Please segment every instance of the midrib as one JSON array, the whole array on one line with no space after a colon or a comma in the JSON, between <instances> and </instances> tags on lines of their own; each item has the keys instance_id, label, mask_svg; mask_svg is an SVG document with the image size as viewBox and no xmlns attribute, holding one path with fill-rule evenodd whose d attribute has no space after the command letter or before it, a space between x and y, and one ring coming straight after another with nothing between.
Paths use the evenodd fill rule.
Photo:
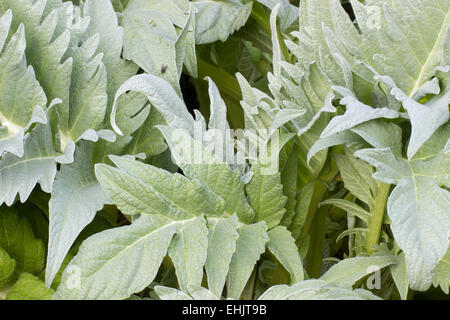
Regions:
<instances>
[{"instance_id":1,"label":"midrib","mask_svg":"<svg viewBox=\"0 0 450 320\"><path fill-rule=\"evenodd\" d=\"M25 129L19 125L16 124L6 118L0 111L0 121L1 125L5 126L8 128L8 132L13 133L11 134L16 135L20 130Z\"/></svg>"},{"instance_id":2,"label":"midrib","mask_svg":"<svg viewBox=\"0 0 450 320\"><path fill-rule=\"evenodd\" d=\"M426 60L421 69L417 79L412 90L411 91L409 95L410 98L417 92L420 87L422 83L421 81L424 73L427 68L428 64L429 63L431 58L434 56L434 52L437 50L438 44L440 44L442 38L444 38L444 33L446 33L448 24L447 21L448 21L448 17L450 10L447 10L447 12L443 20L443 22L441 28L432 48Z\"/></svg>"}]
</instances>

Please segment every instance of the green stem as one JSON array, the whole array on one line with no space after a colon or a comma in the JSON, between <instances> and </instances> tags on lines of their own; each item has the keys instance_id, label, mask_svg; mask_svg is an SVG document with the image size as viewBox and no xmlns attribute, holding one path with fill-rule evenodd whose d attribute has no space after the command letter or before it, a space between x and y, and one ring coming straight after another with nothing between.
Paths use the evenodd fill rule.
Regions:
<instances>
[{"instance_id":1,"label":"green stem","mask_svg":"<svg viewBox=\"0 0 450 320\"><path fill-rule=\"evenodd\" d=\"M379 183L378 188L377 194L374 200L374 205L369 222L368 223L366 242L366 247L367 253L371 254L373 251L373 247L378 243L379 239L385 211L387 201L390 191L391 184Z\"/></svg>"},{"instance_id":2,"label":"green stem","mask_svg":"<svg viewBox=\"0 0 450 320\"><path fill-rule=\"evenodd\" d=\"M327 206L322 206L317 212L314 219L311 230L311 236L310 247L307 256L307 267L308 273L311 278L319 278L321 274L323 257L324 243L326 235L326 218L328 214L328 210Z\"/></svg>"},{"instance_id":3,"label":"green stem","mask_svg":"<svg viewBox=\"0 0 450 320\"><path fill-rule=\"evenodd\" d=\"M305 222L303 228L302 236L306 236L310 231L314 218L316 214L319 203L321 202L327 190L328 190L325 184L319 181L316 181L314 188L313 195Z\"/></svg>"},{"instance_id":4,"label":"green stem","mask_svg":"<svg viewBox=\"0 0 450 320\"><path fill-rule=\"evenodd\" d=\"M307 269L308 273L311 278L319 278L321 273L325 236L326 238L326 219L329 213L329 209L328 206L323 206L319 208L319 204L323 199L328 197L329 192L327 184L332 182L335 178L338 172L337 165L332 161L327 168L322 169L323 174L315 183L314 191L305 223L303 227L302 236L310 235L310 244L307 255Z\"/></svg>"},{"instance_id":5,"label":"green stem","mask_svg":"<svg viewBox=\"0 0 450 320\"><path fill-rule=\"evenodd\" d=\"M329 172L317 179L315 183L313 194L305 222L303 226L302 237L306 236L309 232L316 213L318 210L319 203L324 199L324 197L328 190L327 183L331 183L335 178L338 172L338 168L334 162L332 162L329 169Z\"/></svg>"}]
</instances>

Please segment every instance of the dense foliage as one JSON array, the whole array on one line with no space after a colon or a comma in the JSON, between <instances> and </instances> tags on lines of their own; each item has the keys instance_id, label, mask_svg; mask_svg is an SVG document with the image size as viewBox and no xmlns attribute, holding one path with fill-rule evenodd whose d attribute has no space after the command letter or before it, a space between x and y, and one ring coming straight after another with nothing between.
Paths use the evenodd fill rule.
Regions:
<instances>
[{"instance_id":1,"label":"dense foliage","mask_svg":"<svg viewBox=\"0 0 450 320\"><path fill-rule=\"evenodd\" d=\"M166 0L0 0L0 299L381 299L448 298L450 285L450 120L450 0L298 0ZM245 129L243 141L230 133L232 129ZM267 170L274 160L276 169Z\"/></svg>"}]
</instances>

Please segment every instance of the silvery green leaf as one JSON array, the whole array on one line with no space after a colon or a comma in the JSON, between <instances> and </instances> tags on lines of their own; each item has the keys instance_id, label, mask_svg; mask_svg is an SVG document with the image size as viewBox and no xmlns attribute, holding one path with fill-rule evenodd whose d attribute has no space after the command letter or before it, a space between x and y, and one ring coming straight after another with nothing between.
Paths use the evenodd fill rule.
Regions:
<instances>
[{"instance_id":1,"label":"silvery green leaf","mask_svg":"<svg viewBox=\"0 0 450 320\"><path fill-rule=\"evenodd\" d=\"M112 299L126 299L134 293L141 291L149 285L155 277L173 236L177 229L177 224L163 217L155 215L143 215L135 221L132 225L108 230L98 233L83 242L77 255L66 268L62 276L62 281L53 298L58 300L63 299Z\"/></svg>"},{"instance_id":2,"label":"silvery green leaf","mask_svg":"<svg viewBox=\"0 0 450 320\"><path fill-rule=\"evenodd\" d=\"M299 282L291 286L283 285L276 285L271 287L260 296L257 300L380 300L380 298L374 295L369 290L360 289L352 290L352 287L342 287L327 283L326 281L314 279Z\"/></svg>"},{"instance_id":3,"label":"silvery green leaf","mask_svg":"<svg viewBox=\"0 0 450 320\"><path fill-rule=\"evenodd\" d=\"M252 223L255 214L254 211L248 203L244 191L244 183L241 178L241 173L237 170L232 170L228 164L221 161L210 150L203 147L199 141L195 140L186 132L182 130L178 130L168 126L158 126L165 137L176 163L183 170L184 174L192 179L198 179L203 186L209 191L225 200L225 211L231 214L236 213L240 220L245 223Z\"/></svg>"},{"instance_id":4,"label":"silvery green leaf","mask_svg":"<svg viewBox=\"0 0 450 320\"><path fill-rule=\"evenodd\" d=\"M297 129L297 134L300 136L309 131L319 120L323 114L337 112L332 103L334 96L331 91L331 85L330 81L318 67L314 62L308 66L307 72L299 70L300 78L294 81L283 77L278 78L269 73L268 75L269 81L269 88L275 99L274 104L281 109L297 109L304 114L291 120L292 125ZM286 66L282 62L281 67ZM290 102L286 105L286 101Z\"/></svg>"},{"instance_id":5,"label":"silvery green leaf","mask_svg":"<svg viewBox=\"0 0 450 320\"><path fill-rule=\"evenodd\" d=\"M243 5L240 1L230 0L225 1L207 0L194 0L191 1L197 10L195 18L196 22L195 28L196 36L196 43L199 44L211 43L219 40L224 41L235 31L244 26L252 11L252 3L250 2Z\"/></svg>"},{"instance_id":6,"label":"silvery green leaf","mask_svg":"<svg viewBox=\"0 0 450 320\"><path fill-rule=\"evenodd\" d=\"M408 164L403 160L399 160L394 156L389 148L384 148L382 149L365 149L359 150L354 153L355 156L367 162L373 166L377 169L373 175L374 178L385 183L393 184L405 177L411 174L410 168L408 168Z\"/></svg>"},{"instance_id":7,"label":"silvery green leaf","mask_svg":"<svg viewBox=\"0 0 450 320\"><path fill-rule=\"evenodd\" d=\"M240 87L243 97L241 103L244 112L245 128L250 129L269 129L273 122L273 110L270 109L278 108L273 100L265 93L255 88L252 88L246 78L240 73L236 73L236 77ZM274 77L269 73L268 75L269 79Z\"/></svg>"},{"instance_id":8,"label":"silvery green leaf","mask_svg":"<svg viewBox=\"0 0 450 320\"><path fill-rule=\"evenodd\" d=\"M52 191L52 187L57 168L57 163L71 163L73 160L73 153L74 145L72 144L67 147L63 154L53 148L53 139L52 130L50 124L39 123L24 137L24 154L22 158L11 154L6 154L0 161L0 190L2 190L0 197L0 203L5 202L8 206L13 203L17 195L19 195L21 202L25 202L37 183L39 183L43 191L49 193Z\"/></svg>"},{"instance_id":9,"label":"silvery green leaf","mask_svg":"<svg viewBox=\"0 0 450 320\"><path fill-rule=\"evenodd\" d=\"M415 180L404 180L400 182L390 195L388 203L388 213L392 221L391 227L398 243L401 248L405 251L407 263L407 270L412 288L418 290L424 290L428 288L431 283L435 266L444 255L448 247L448 235L449 225L448 208L450 205L450 197L449 192L439 187L437 183L428 177L415 177Z\"/></svg>"},{"instance_id":10,"label":"silvery green leaf","mask_svg":"<svg viewBox=\"0 0 450 320\"><path fill-rule=\"evenodd\" d=\"M208 125L208 129L215 128L213 129L223 130L230 129L227 120L227 109L224 101L220 95L220 93L217 87L210 77L205 77L209 85L209 89L208 91L210 99L210 106L211 110L210 119Z\"/></svg>"},{"instance_id":11,"label":"silvery green leaf","mask_svg":"<svg viewBox=\"0 0 450 320\"><path fill-rule=\"evenodd\" d=\"M193 300L220 300L220 298L214 294L214 293L207 289L199 286L195 287L190 286L189 291L190 295L195 299Z\"/></svg>"},{"instance_id":12,"label":"silvery green leaf","mask_svg":"<svg viewBox=\"0 0 450 320\"><path fill-rule=\"evenodd\" d=\"M49 100L60 98L61 102L50 115L53 124L58 123L62 149L80 137L87 129L100 130L103 122L107 106L107 93L106 88L107 80L106 69L101 60L104 53L96 53L100 38L98 33L91 34L86 32L89 24L89 17L83 17L78 6L74 6L71 2L53 1L44 1L34 2L27 0L16 2L5 0L3 5L12 9L13 13L13 24L20 22L24 23L27 42L27 62L31 64L36 72L36 77L44 90ZM90 25L95 29L95 21ZM121 73L116 71L115 75ZM111 6L108 1L107 5Z\"/></svg>"},{"instance_id":13,"label":"silvery green leaf","mask_svg":"<svg viewBox=\"0 0 450 320\"><path fill-rule=\"evenodd\" d=\"M255 265L259 259L261 254L264 253L266 244L269 240L267 233L267 225L263 222L250 225L243 225L239 230L239 238L236 244L236 250L232 258L227 281L227 292L229 298L239 299L250 277Z\"/></svg>"},{"instance_id":14,"label":"silvery green leaf","mask_svg":"<svg viewBox=\"0 0 450 320\"><path fill-rule=\"evenodd\" d=\"M302 232L307 216L311 202L314 190L315 182L310 182L299 190L296 199L296 211L291 223L288 228L291 232L294 237L297 241Z\"/></svg>"},{"instance_id":15,"label":"silvery green leaf","mask_svg":"<svg viewBox=\"0 0 450 320\"><path fill-rule=\"evenodd\" d=\"M156 117L160 121L161 117L157 110L149 105L147 97L139 92L129 92L120 96L117 101L117 108L115 118L116 124L120 129L123 135L126 137L135 133L144 126L144 122L153 122L152 115L154 119ZM108 123L110 120L108 117ZM152 116L150 116L151 112Z\"/></svg>"},{"instance_id":16,"label":"silvery green leaf","mask_svg":"<svg viewBox=\"0 0 450 320\"><path fill-rule=\"evenodd\" d=\"M6 152L16 155L21 156L23 155L23 130L19 130L19 132L14 135L9 130L6 126L0 126L0 153L2 154Z\"/></svg>"},{"instance_id":17,"label":"silvery green leaf","mask_svg":"<svg viewBox=\"0 0 450 320\"><path fill-rule=\"evenodd\" d=\"M393 89L393 92L403 104L404 107L407 111L410 118L412 130L407 152L408 159L412 158L423 144L434 134L437 129L449 121L450 115L448 106L450 102L450 87L447 87L442 90L441 94L434 96L429 100L423 104L409 98L402 92L398 89Z\"/></svg>"},{"instance_id":18,"label":"silvery green leaf","mask_svg":"<svg viewBox=\"0 0 450 320\"><path fill-rule=\"evenodd\" d=\"M291 278L291 283L295 283L301 281L304 279L302 262L294 239L289 231L283 226L278 226L268 232L269 240L267 247L289 273Z\"/></svg>"},{"instance_id":19,"label":"silvery green leaf","mask_svg":"<svg viewBox=\"0 0 450 320\"><path fill-rule=\"evenodd\" d=\"M380 270L385 267L396 263L397 261L394 256L388 255L373 255L366 257L357 257L344 259L331 267L320 279L325 281L328 283L345 287L350 287L365 276L372 273Z\"/></svg>"},{"instance_id":20,"label":"silvery green leaf","mask_svg":"<svg viewBox=\"0 0 450 320\"><path fill-rule=\"evenodd\" d=\"M358 135L370 144L376 148L382 148L389 147L395 156L400 156L402 153L402 131L400 127L394 123L384 121L379 119L377 120L369 121L361 124L354 127L350 130Z\"/></svg>"},{"instance_id":21,"label":"silvery green leaf","mask_svg":"<svg viewBox=\"0 0 450 320\"><path fill-rule=\"evenodd\" d=\"M335 154L335 159L345 186L351 193L364 202L372 208L374 204L374 198L377 192L377 183L372 177L373 171L372 167L365 162L350 155Z\"/></svg>"},{"instance_id":22,"label":"silvery green leaf","mask_svg":"<svg viewBox=\"0 0 450 320\"><path fill-rule=\"evenodd\" d=\"M282 1L274 0L257 0L262 4L268 8L274 11L274 7L280 2L280 7L278 11L278 15L280 18L280 23L281 31L285 32L294 22L298 17L298 8L290 3L288 0L280 0Z\"/></svg>"},{"instance_id":23,"label":"silvery green leaf","mask_svg":"<svg viewBox=\"0 0 450 320\"><path fill-rule=\"evenodd\" d=\"M448 250L446 254L440 261L436 267L433 279L433 286L437 287L438 286L447 294L449 294L450 282L450 250Z\"/></svg>"},{"instance_id":24,"label":"silvery green leaf","mask_svg":"<svg viewBox=\"0 0 450 320\"><path fill-rule=\"evenodd\" d=\"M155 292L161 300L195 300L191 297L186 293L177 289L163 286L155 286L155 289L154 287Z\"/></svg>"},{"instance_id":25,"label":"silvery green leaf","mask_svg":"<svg viewBox=\"0 0 450 320\"><path fill-rule=\"evenodd\" d=\"M353 72L366 82L372 82L372 73L365 68L358 60L360 53L361 40L357 30L341 4L341 2L336 0L308 0L300 3L300 27L298 32L292 34L298 39L298 43L288 40L286 44L296 57L302 69L306 70L312 62L316 62L333 84L343 86L351 89L358 84L352 78L351 72ZM358 91L358 94L363 94L365 90Z\"/></svg>"},{"instance_id":26,"label":"silvery green leaf","mask_svg":"<svg viewBox=\"0 0 450 320\"><path fill-rule=\"evenodd\" d=\"M441 65L444 65L449 66L450 64L450 33L448 29L447 32L442 57Z\"/></svg>"},{"instance_id":27,"label":"silvery green leaf","mask_svg":"<svg viewBox=\"0 0 450 320\"><path fill-rule=\"evenodd\" d=\"M98 33L99 35L99 42L97 48L97 53L103 53L103 57L102 61L105 66L107 73L107 82L108 104L109 109L106 114L108 116L114 100L114 95L120 85L137 72L138 67L132 62L121 59L123 44L123 28L118 25L117 15L110 1L106 0L88 0L83 7L83 13L84 17L90 17L90 21L87 29L84 35L84 40Z\"/></svg>"},{"instance_id":28,"label":"silvery green leaf","mask_svg":"<svg viewBox=\"0 0 450 320\"><path fill-rule=\"evenodd\" d=\"M32 124L33 112L36 106L45 107L47 100L45 94L35 77L34 71L32 67L27 67L25 56L25 47L26 47L24 26L21 24L14 35L6 42L10 29L12 18L12 13L9 9L0 19L0 72L4 80L0 85L0 122L1 126L0 133L0 155L6 151L11 153L20 157L23 155L23 143L24 131ZM21 83L20 87L16 85L19 81Z\"/></svg>"},{"instance_id":29,"label":"silvery green leaf","mask_svg":"<svg viewBox=\"0 0 450 320\"><path fill-rule=\"evenodd\" d=\"M185 65L188 72L194 79L198 77L197 63L197 59L195 41L195 9L193 5L189 3L189 14L186 20L186 23L182 26L182 30L183 29L179 35L175 45L176 53L176 59L178 74L180 79L183 69L183 64Z\"/></svg>"},{"instance_id":30,"label":"silvery green leaf","mask_svg":"<svg viewBox=\"0 0 450 320\"><path fill-rule=\"evenodd\" d=\"M24 152L24 145L23 141L24 137L24 132L29 130L33 124L39 123L46 124L47 122L47 114L45 110L39 106L36 106L33 111L31 118L25 127L21 129L14 135L8 127L4 126L0 127L0 152L7 152L13 154L17 156L22 157ZM60 100L55 99L50 105L49 108L56 104L60 103Z\"/></svg>"},{"instance_id":31,"label":"silvery green leaf","mask_svg":"<svg viewBox=\"0 0 450 320\"><path fill-rule=\"evenodd\" d=\"M49 239L46 269L46 284L49 288L67 253L75 240L83 229L94 219L96 212L102 209L105 203L109 203L109 198L101 188L94 175L93 157L93 145L89 142L83 142L75 149L74 162L68 165L62 165L60 170L57 172L53 186L53 190L49 204Z\"/></svg>"},{"instance_id":32,"label":"silvery green leaf","mask_svg":"<svg viewBox=\"0 0 450 320\"><path fill-rule=\"evenodd\" d=\"M407 1L396 0L368 1L365 4L352 0L352 6L364 39L364 45L361 50L365 61L380 74L390 76L398 86L408 97L412 97L424 83L428 81L441 61L444 49L444 45L450 20L449 18L450 2L438 0L423 1L419 0Z\"/></svg>"},{"instance_id":33,"label":"silvery green leaf","mask_svg":"<svg viewBox=\"0 0 450 320\"><path fill-rule=\"evenodd\" d=\"M131 142L125 147L125 153L135 155L141 153L145 153L146 158L150 156L159 155L167 149L167 145L164 141L164 138L159 130L154 126L158 125L165 124L165 122L161 114L155 108L151 108L149 113L145 120L133 134ZM124 128L119 124L120 128ZM119 112L120 115L120 109Z\"/></svg>"},{"instance_id":34,"label":"silvery green leaf","mask_svg":"<svg viewBox=\"0 0 450 320\"><path fill-rule=\"evenodd\" d=\"M86 141L95 142L99 141L99 139L112 143L116 141L116 135L113 131L108 129L104 129L96 131L93 129L87 129L84 133L83 132L79 138L78 138L77 142L84 140Z\"/></svg>"},{"instance_id":35,"label":"silvery green leaf","mask_svg":"<svg viewBox=\"0 0 450 320\"><path fill-rule=\"evenodd\" d=\"M336 145L357 146L364 146L364 141L355 133L349 130L344 130L346 131L339 132L333 135L327 137L321 138L315 142L308 152L307 159L308 164L314 155L315 155L320 151Z\"/></svg>"},{"instance_id":36,"label":"silvery green leaf","mask_svg":"<svg viewBox=\"0 0 450 320\"><path fill-rule=\"evenodd\" d=\"M272 39L273 65L274 76L276 77L280 77L281 73L281 68L280 63L283 59L280 45L278 35L277 23L277 19L278 11L280 7L280 4L276 4L272 10L270 17L271 39Z\"/></svg>"},{"instance_id":37,"label":"silvery green leaf","mask_svg":"<svg viewBox=\"0 0 450 320\"><path fill-rule=\"evenodd\" d=\"M255 107L259 102L260 101L267 97L268 98L267 94L261 91L256 88L251 87L251 86L247 80L240 72L236 73L236 78L239 83L241 89L242 95L242 102L244 102L248 105L252 107Z\"/></svg>"},{"instance_id":38,"label":"silvery green leaf","mask_svg":"<svg viewBox=\"0 0 450 320\"><path fill-rule=\"evenodd\" d=\"M146 72L162 78L169 82L172 87L180 94L179 79L179 71L177 67L177 62L176 43L178 36L175 27L169 17L160 14L151 7L156 1L152 1L146 4L140 6L136 5L128 6L122 14L121 21L124 28L124 58L134 61L138 65Z\"/></svg>"},{"instance_id":39,"label":"silvery green leaf","mask_svg":"<svg viewBox=\"0 0 450 320\"><path fill-rule=\"evenodd\" d=\"M207 257L208 237L208 230L205 219L201 215L200 217L180 223L177 233L174 236L168 250L169 256L174 264L177 277L178 284L181 290L187 292L190 286L201 286L203 275L203 268Z\"/></svg>"},{"instance_id":40,"label":"silvery green leaf","mask_svg":"<svg viewBox=\"0 0 450 320\"><path fill-rule=\"evenodd\" d=\"M392 265L390 265L390 268L391 274L396 286L402 300L406 300L409 288L409 284L408 277L406 269L406 262L404 253L402 253L396 257L397 259L397 263Z\"/></svg>"},{"instance_id":41,"label":"silvery green leaf","mask_svg":"<svg viewBox=\"0 0 450 320\"><path fill-rule=\"evenodd\" d=\"M227 109L224 100L223 100L217 87L210 77L205 77L209 85L208 94L209 92L210 106L210 119L208 125L208 130L204 132L206 137L214 148L219 157L222 153L222 158L226 163L229 157L231 162L234 160L229 156L234 156L234 145L229 132L230 127L227 121Z\"/></svg>"},{"instance_id":42,"label":"silvery green leaf","mask_svg":"<svg viewBox=\"0 0 450 320\"><path fill-rule=\"evenodd\" d=\"M103 55L102 53L95 55L100 39L99 35L95 34L84 42L81 46L72 48L73 64L73 68L80 71L72 73L70 97L70 105L68 125L68 130L73 141L77 141L78 139L86 130L91 129L97 130L102 128L104 118L106 113L108 97L107 94L107 75L105 66L102 61Z\"/></svg>"},{"instance_id":43,"label":"silvery green leaf","mask_svg":"<svg viewBox=\"0 0 450 320\"><path fill-rule=\"evenodd\" d=\"M154 289L156 293L161 300L221 300L214 293L207 289L202 287L196 286L197 287L189 286L189 295L180 290L173 288L161 286L156 286Z\"/></svg>"},{"instance_id":44,"label":"silvery green leaf","mask_svg":"<svg viewBox=\"0 0 450 320\"><path fill-rule=\"evenodd\" d=\"M401 249L405 252L407 273L411 288L417 290L426 290L431 284L435 267L445 254L448 247L448 232L450 225L448 210L450 203L450 195L448 191L440 187L438 180L448 171L448 159L447 155L440 154L424 160L415 160L397 159L388 148L384 149L366 149L357 151L355 155L373 165L377 170L373 177L385 183L395 183L396 186L390 195L387 204L387 212L392 221L391 226L395 239Z\"/></svg>"},{"instance_id":45,"label":"silvery green leaf","mask_svg":"<svg viewBox=\"0 0 450 320\"><path fill-rule=\"evenodd\" d=\"M185 220L204 214L210 216L215 216L223 214L223 200L218 197L210 197L199 184L177 173L173 174L169 172L126 157L110 156L111 160L119 167L117 169L103 164L97 164L95 169L97 178L103 188L108 194L114 203L125 213L131 215L140 214L161 215L174 220Z\"/></svg>"},{"instance_id":46,"label":"silvery green leaf","mask_svg":"<svg viewBox=\"0 0 450 320\"><path fill-rule=\"evenodd\" d=\"M435 178L439 180L443 185L450 185L450 181L448 181L450 174L446 170L449 164L449 153L446 149L449 143L450 139L450 123L439 128L430 139L427 140L417 152L412 160L429 160L433 158L437 158L431 163L435 163L438 165L433 168L436 170Z\"/></svg>"},{"instance_id":47,"label":"silvery green leaf","mask_svg":"<svg viewBox=\"0 0 450 320\"><path fill-rule=\"evenodd\" d=\"M270 129L272 130L276 130L283 126L285 124L304 115L306 111L305 110L289 109L281 109L280 111L276 113L272 124Z\"/></svg>"},{"instance_id":48,"label":"silvery green leaf","mask_svg":"<svg viewBox=\"0 0 450 320\"><path fill-rule=\"evenodd\" d=\"M72 66L73 60L65 56L66 52L68 51L72 35L74 42L76 37L75 33L86 27L86 20L79 21L74 24L74 15L73 4L67 2L63 5L60 3L56 5L48 1L37 1L25 0L21 1L11 0L1 0L0 5L2 14L5 8L9 8L13 14L12 26L16 28L21 22L24 26L25 32L25 37L27 40L26 51L27 63L33 67L36 77L44 91L48 101L51 101L57 98L63 102L58 106L58 112L60 119L60 125L63 132L67 132L67 128L69 113L69 101Z\"/></svg>"},{"instance_id":49,"label":"silvery green leaf","mask_svg":"<svg viewBox=\"0 0 450 320\"><path fill-rule=\"evenodd\" d=\"M208 238L208 251L205 266L205 270L207 275L208 287L215 295L220 297L224 288L231 260L236 248L236 242L239 237L238 229L239 225L238 218L234 215L226 219L218 218L208 218L208 227L209 231Z\"/></svg>"},{"instance_id":50,"label":"silvery green leaf","mask_svg":"<svg viewBox=\"0 0 450 320\"><path fill-rule=\"evenodd\" d=\"M283 193L283 187L281 183L280 172L273 173L265 172L268 168L264 168L262 164L256 163L252 168L253 176L251 180L246 186L246 190L249 201L256 214L255 217L255 221L265 221L270 229L278 225L286 212L285 206L287 198Z\"/></svg>"},{"instance_id":51,"label":"silvery green leaf","mask_svg":"<svg viewBox=\"0 0 450 320\"><path fill-rule=\"evenodd\" d=\"M342 115L333 117L328 125L324 130L321 137L328 137L337 133L354 127L362 123L372 120L381 118L394 119L398 117L399 115L397 111L387 108L373 108L359 101L354 96L346 96L340 100L340 104L346 105L346 112Z\"/></svg>"},{"instance_id":52,"label":"silvery green leaf","mask_svg":"<svg viewBox=\"0 0 450 320\"><path fill-rule=\"evenodd\" d=\"M111 125L115 132L121 135L122 131L118 127L115 119L118 106L118 100L121 95L128 91L135 91L145 95L153 107L155 107L163 116L167 124L172 127L184 129L193 134L193 118L189 113L182 99L177 94L168 82L151 74L141 74L133 77L127 80L116 92L115 99L111 115Z\"/></svg>"},{"instance_id":53,"label":"silvery green leaf","mask_svg":"<svg viewBox=\"0 0 450 320\"><path fill-rule=\"evenodd\" d=\"M161 198L165 199L170 209L167 214L174 212L175 218L179 215L189 217L199 216L203 214L207 216L219 216L223 215L224 209L224 200L220 196L215 194L204 188L195 177L191 179L178 173L171 173L165 170L130 159L126 157L110 156L110 159L124 172L130 176L138 179L148 186Z\"/></svg>"},{"instance_id":54,"label":"silvery green leaf","mask_svg":"<svg viewBox=\"0 0 450 320\"><path fill-rule=\"evenodd\" d=\"M412 98L413 100L418 101L422 98L429 94L435 95L439 94L441 90L438 77L433 77L433 78L421 86Z\"/></svg>"},{"instance_id":55,"label":"silvery green leaf","mask_svg":"<svg viewBox=\"0 0 450 320\"><path fill-rule=\"evenodd\" d=\"M225 211L231 214L236 213L241 221L245 223L249 223L253 221L255 215L254 211L247 201L244 192L244 183L238 170L233 170L226 164L211 164L209 165L194 165L190 166L189 175L193 178L199 179L201 184L215 194L217 194L225 200Z\"/></svg>"}]
</instances>

